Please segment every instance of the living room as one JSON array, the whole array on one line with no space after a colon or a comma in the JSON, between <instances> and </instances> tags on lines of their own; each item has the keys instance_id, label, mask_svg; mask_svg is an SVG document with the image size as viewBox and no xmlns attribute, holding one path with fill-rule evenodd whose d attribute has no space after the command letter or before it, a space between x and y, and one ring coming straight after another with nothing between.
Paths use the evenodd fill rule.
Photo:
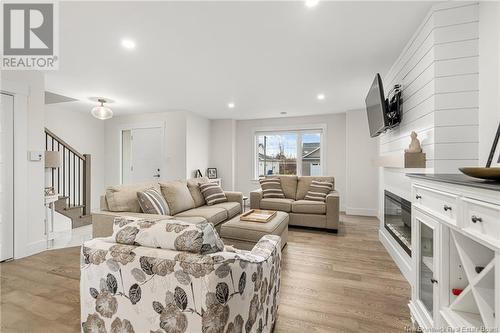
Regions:
<instances>
[{"instance_id":1,"label":"living room","mask_svg":"<svg viewBox=\"0 0 500 333\"><path fill-rule=\"evenodd\" d=\"M500 165L500 5L496 2L346 2L309 0L274 2L260 1L52 2L30 9L51 22L51 53L2 53L2 127L1 301L1 332L305 332L397 332L438 329L498 331L500 323L494 312L500 308L500 189L498 172ZM8 26L27 8L8 2L1 4ZM36 22L25 34L31 43L44 43L47 33L37 29ZM27 66L28 54L39 55L35 65ZM12 32L2 45L19 43Z\"/></svg>"}]
</instances>

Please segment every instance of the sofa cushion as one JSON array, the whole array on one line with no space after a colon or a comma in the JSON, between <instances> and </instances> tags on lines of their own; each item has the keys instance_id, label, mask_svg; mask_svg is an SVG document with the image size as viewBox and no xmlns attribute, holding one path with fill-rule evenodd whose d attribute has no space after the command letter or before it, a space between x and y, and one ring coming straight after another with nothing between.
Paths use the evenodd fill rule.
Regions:
<instances>
[{"instance_id":1,"label":"sofa cushion","mask_svg":"<svg viewBox=\"0 0 500 333\"><path fill-rule=\"evenodd\" d=\"M313 201L324 202L326 201L326 197L333 189L333 183L327 181L325 182L314 180L313 180L310 185L309 189L304 199L307 200Z\"/></svg>"},{"instance_id":2,"label":"sofa cushion","mask_svg":"<svg viewBox=\"0 0 500 333\"><path fill-rule=\"evenodd\" d=\"M284 198L285 199L275 198L265 198L260 201L260 208L262 209L275 210L286 212L290 212L292 203L295 200Z\"/></svg>"},{"instance_id":3,"label":"sofa cushion","mask_svg":"<svg viewBox=\"0 0 500 333\"><path fill-rule=\"evenodd\" d=\"M285 175L281 176L278 176L279 179L280 177L282 189L286 198L295 200L296 198L297 186L297 176L294 176Z\"/></svg>"},{"instance_id":4,"label":"sofa cushion","mask_svg":"<svg viewBox=\"0 0 500 333\"><path fill-rule=\"evenodd\" d=\"M226 196L222 189L217 183L209 182L207 183L199 184L199 187L202 194L205 199L207 206L211 206L215 204L226 202L228 201Z\"/></svg>"},{"instance_id":5,"label":"sofa cushion","mask_svg":"<svg viewBox=\"0 0 500 333\"><path fill-rule=\"evenodd\" d=\"M126 185L109 186L106 190L106 201L110 211L117 212L134 212L138 213L142 212L137 196L137 192L147 190L145 189L153 188L158 191L161 189L158 183L153 183L149 182L149 183Z\"/></svg>"},{"instance_id":6,"label":"sofa cushion","mask_svg":"<svg viewBox=\"0 0 500 333\"><path fill-rule=\"evenodd\" d=\"M206 177L199 177L201 178L196 178L188 179L187 181L187 185L195 204L195 207L199 207L205 205L206 203L204 198L199 188L199 184L206 183L210 180Z\"/></svg>"},{"instance_id":7,"label":"sofa cushion","mask_svg":"<svg viewBox=\"0 0 500 333\"><path fill-rule=\"evenodd\" d=\"M292 212L296 213L315 214L326 214L326 204L323 202L316 201L302 200L297 200L292 203Z\"/></svg>"},{"instance_id":8,"label":"sofa cushion","mask_svg":"<svg viewBox=\"0 0 500 333\"><path fill-rule=\"evenodd\" d=\"M227 218L229 219L241 213L241 204L238 202L226 202L222 203L216 204L210 207L214 207L226 209L228 216Z\"/></svg>"},{"instance_id":9,"label":"sofa cushion","mask_svg":"<svg viewBox=\"0 0 500 333\"><path fill-rule=\"evenodd\" d=\"M302 177L298 177L297 187L297 191L296 195L295 200L303 200L305 197L309 189L311 182L314 180L325 182L329 182L333 184L334 184L334 177L318 176L300 176Z\"/></svg>"},{"instance_id":10,"label":"sofa cushion","mask_svg":"<svg viewBox=\"0 0 500 333\"><path fill-rule=\"evenodd\" d=\"M212 224L206 222L198 224L192 224L177 220L169 219L145 219L129 217L116 217L114 222L115 226L112 237L117 244L135 245L181 251L185 251L203 254L213 253L223 251L224 245L214 228Z\"/></svg>"},{"instance_id":11,"label":"sofa cushion","mask_svg":"<svg viewBox=\"0 0 500 333\"><path fill-rule=\"evenodd\" d=\"M210 206L203 206L196 208L185 211L174 216L179 218L186 217L193 217L193 216L206 218L205 219L214 225L216 225L226 220L228 215L227 211L223 208Z\"/></svg>"},{"instance_id":12,"label":"sofa cushion","mask_svg":"<svg viewBox=\"0 0 500 333\"><path fill-rule=\"evenodd\" d=\"M163 197L160 192L153 188L151 188L144 191L137 192L137 196L142 212L147 214L170 215L170 211L167 203Z\"/></svg>"},{"instance_id":13,"label":"sofa cushion","mask_svg":"<svg viewBox=\"0 0 500 333\"><path fill-rule=\"evenodd\" d=\"M263 198L285 198L281 185L281 180L278 178L274 177L267 178L259 179L259 181L262 191Z\"/></svg>"},{"instance_id":14,"label":"sofa cushion","mask_svg":"<svg viewBox=\"0 0 500 333\"><path fill-rule=\"evenodd\" d=\"M195 208L195 204L190 192L188 188L186 183L181 181L173 181L169 182L164 182L160 183L161 192L168 204L171 214L171 216L190 209Z\"/></svg>"}]
</instances>

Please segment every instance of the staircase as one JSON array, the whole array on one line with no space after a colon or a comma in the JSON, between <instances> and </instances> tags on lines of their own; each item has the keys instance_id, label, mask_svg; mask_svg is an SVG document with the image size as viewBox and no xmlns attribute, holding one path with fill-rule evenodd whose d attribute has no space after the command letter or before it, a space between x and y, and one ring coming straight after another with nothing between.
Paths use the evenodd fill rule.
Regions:
<instances>
[{"instance_id":1,"label":"staircase","mask_svg":"<svg viewBox=\"0 0 500 333\"><path fill-rule=\"evenodd\" d=\"M72 229L93 223L92 222L91 213L91 155L80 153L52 132L45 127L45 139L47 151L56 151L60 152L61 164L59 168L52 169L50 173L50 182L55 192L59 194L59 198L55 203L55 211L69 218L72 222Z\"/></svg>"}]
</instances>

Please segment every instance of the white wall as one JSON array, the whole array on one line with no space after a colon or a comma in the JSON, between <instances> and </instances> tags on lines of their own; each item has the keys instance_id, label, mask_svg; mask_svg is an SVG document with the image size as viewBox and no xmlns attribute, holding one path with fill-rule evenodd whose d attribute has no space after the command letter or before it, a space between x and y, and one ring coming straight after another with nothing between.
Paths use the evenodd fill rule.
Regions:
<instances>
[{"instance_id":1,"label":"white wall","mask_svg":"<svg viewBox=\"0 0 500 333\"><path fill-rule=\"evenodd\" d=\"M64 103L53 104L45 105L45 127L65 141L79 152L83 154L91 154L91 211L99 211L99 197L104 191L104 172L105 168L104 159L104 144L105 140L104 129L104 121L94 118L89 112L85 113L72 111L68 111Z\"/></svg>"},{"instance_id":2,"label":"white wall","mask_svg":"<svg viewBox=\"0 0 500 333\"><path fill-rule=\"evenodd\" d=\"M479 31L479 8L476 2L446 2L433 7L387 74L383 76L384 86L386 92L396 84L402 84L403 92L403 120L399 127L379 137L379 154L402 154L410 141L409 136L412 130L417 132L427 159L427 169L411 170L415 172L458 173L459 166L475 166L478 162L478 151L479 63L478 59ZM409 170L383 168L379 174L379 212L383 207L383 190L387 189L408 200L410 199L410 181L405 175Z\"/></svg>"},{"instance_id":3,"label":"white wall","mask_svg":"<svg viewBox=\"0 0 500 333\"><path fill-rule=\"evenodd\" d=\"M332 114L317 116L261 119L255 120L240 120L236 122L236 156L235 189L247 195L253 190L260 187L254 179L255 151L255 146L254 134L256 129L263 128L283 128L287 126L303 126L325 124L327 134L325 138L326 150L326 166L325 175L335 176L335 187L341 196L341 210L345 210L346 178L346 116L343 112L342 114Z\"/></svg>"},{"instance_id":4,"label":"white wall","mask_svg":"<svg viewBox=\"0 0 500 333\"><path fill-rule=\"evenodd\" d=\"M373 160L378 154L378 140L370 138L366 110L361 110L350 110L346 112L346 185L345 208L347 214L352 215L377 216L378 210L378 168L374 166Z\"/></svg>"},{"instance_id":5,"label":"white wall","mask_svg":"<svg viewBox=\"0 0 500 333\"><path fill-rule=\"evenodd\" d=\"M210 120L191 113L187 115L186 122L186 147L187 151L186 160L186 178L193 178L197 169L199 169L202 173L204 175L209 165L211 146L211 127Z\"/></svg>"},{"instance_id":6,"label":"white wall","mask_svg":"<svg viewBox=\"0 0 500 333\"><path fill-rule=\"evenodd\" d=\"M210 167L217 167L218 175L222 180L222 186L224 190L232 191L235 190L235 182L236 136L236 121L229 119L223 119L219 120L212 120L211 122Z\"/></svg>"},{"instance_id":7,"label":"white wall","mask_svg":"<svg viewBox=\"0 0 500 333\"><path fill-rule=\"evenodd\" d=\"M45 147L44 132L44 95L45 85L43 72L34 71L2 71L2 87L5 81L27 88L27 109L25 114L20 115L21 110L15 104L15 122L14 143L16 147L20 142L27 150L14 150L14 158L21 163L15 166L15 195L22 193L21 197L15 197L16 216L15 225L15 258L26 256L41 251L45 248L44 227L44 216L45 212L43 195L44 187L44 161L28 161L28 152L31 151L43 153Z\"/></svg>"},{"instance_id":8,"label":"white wall","mask_svg":"<svg viewBox=\"0 0 500 333\"><path fill-rule=\"evenodd\" d=\"M500 3L491 1L493 2L480 2L479 7L479 112L479 165L484 166L486 163L498 125L500 121L500 19Z\"/></svg>"},{"instance_id":9,"label":"white wall","mask_svg":"<svg viewBox=\"0 0 500 333\"><path fill-rule=\"evenodd\" d=\"M203 170L209 163L210 127L210 121L191 113L183 111L167 112L137 114L115 117L105 122L105 185L111 185L120 184L120 148L121 130L144 126L165 126L165 139L162 152L162 142L156 147L163 156L161 175L161 180L170 180L191 178L195 170L199 168Z\"/></svg>"}]
</instances>

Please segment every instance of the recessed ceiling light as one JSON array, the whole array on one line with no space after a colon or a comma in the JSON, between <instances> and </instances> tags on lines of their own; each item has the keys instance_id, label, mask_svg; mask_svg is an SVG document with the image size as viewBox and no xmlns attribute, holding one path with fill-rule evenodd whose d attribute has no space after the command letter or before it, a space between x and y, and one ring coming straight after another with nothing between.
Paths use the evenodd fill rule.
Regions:
<instances>
[{"instance_id":1,"label":"recessed ceiling light","mask_svg":"<svg viewBox=\"0 0 500 333\"><path fill-rule=\"evenodd\" d=\"M134 41L129 39L122 39L121 43L124 48L129 49L134 49L136 45Z\"/></svg>"},{"instance_id":2,"label":"recessed ceiling light","mask_svg":"<svg viewBox=\"0 0 500 333\"><path fill-rule=\"evenodd\" d=\"M284 111L283 111L279 113L282 115L286 115L288 113Z\"/></svg>"},{"instance_id":3,"label":"recessed ceiling light","mask_svg":"<svg viewBox=\"0 0 500 333\"><path fill-rule=\"evenodd\" d=\"M227 104L227 107L231 109L235 108L235 103L231 102Z\"/></svg>"},{"instance_id":4,"label":"recessed ceiling light","mask_svg":"<svg viewBox=\"0 0 500 333\"><path fill-rule=\"evenodd\" d=\"M325 95L323 94L318 94L316 98L318 99L316 100L320 100L320 101L325 99Z\"/></svg>"},{"instance_id":5,"label":"recessed ceiling light","mask_svg":"<svg viewBox=\"0 0 500 333\"><path fill-rule=\"evenodd\" d=\"M319 1L320 0L305 0L305 6L309 8L312 8L318 5Z\"/></svg>"}]
</instances>

